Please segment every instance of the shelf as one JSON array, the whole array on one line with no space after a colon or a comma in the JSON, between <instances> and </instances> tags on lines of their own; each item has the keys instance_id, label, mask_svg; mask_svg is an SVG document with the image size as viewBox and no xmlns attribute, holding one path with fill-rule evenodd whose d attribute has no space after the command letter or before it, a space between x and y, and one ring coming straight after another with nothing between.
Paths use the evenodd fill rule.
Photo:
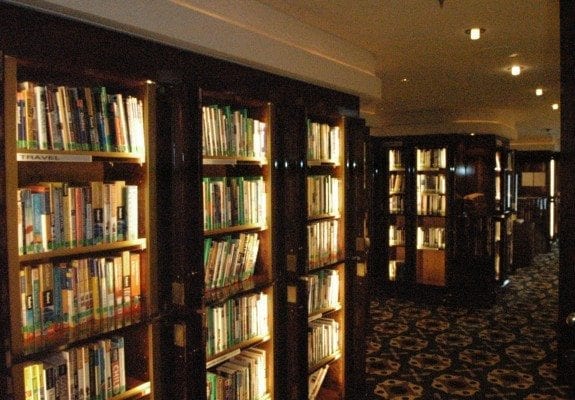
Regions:
<instances>
[{"instance_id":1,"label":"shelf","mask_svg":"<svg viewBox=\"0 0 575 400\"><path fill-rule=\"evenodd\" d=\"M61 162L71 162L86 163L98 161L105 161L114 162L118 161L125 162L132 162L140 164L145 163L145 155L138 153L116 152L79 151L73 150L51 150L29 149L18 149L16 155L16 161L21 162L48 162L52 163Z\"/></svg>"},{"instance_id":2,"label":"shelf","mask_svg":"<svg viewBox=\"0 0 575 400\"><path fill-rule=\"evenodd\" d=\"M260 336L252 338L229 348L224 351L219 353L212 357L208 357L206 364L206 369L209 369L228 360L236 355L240 354L241 350L247 348L269 341L271 337L269 334L265 336Z\"/></svg>"},{"instance_id":3,"label":"shelf","mask_svg":"<svg viewBox=\"0 0 575 400\"><path fill-rule=\"evenodd\" d=\"M70 248L63 248L45 252L20 255L19 258L20 263L27 263L49 259L57 258L70 257L81 255L86 255L98 253L109 252L119 250L131 250L129 249L144 250L146 247L146 239L142 238L137 240L123 241L93 245Z\"/></svg>"},{"instance_id":4,"label":"shelf","mask_svg":"<svg viewBox=\"0 0 575 400\"><path fill-rule=\"evenodd\" d=\"M202 160L203 165L228 165L233 166L245 164L246 165L256 165L260 166L267 165L268 163L267 159L263 159L255 157L216 156L204 156Z\"/></svg>"}]
</instances>

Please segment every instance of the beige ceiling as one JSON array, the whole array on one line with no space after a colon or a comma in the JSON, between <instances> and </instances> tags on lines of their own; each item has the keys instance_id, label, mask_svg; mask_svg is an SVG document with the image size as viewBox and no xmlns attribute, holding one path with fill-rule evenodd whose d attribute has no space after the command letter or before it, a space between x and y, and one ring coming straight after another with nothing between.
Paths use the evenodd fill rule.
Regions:
<instances>
[{"instance_id":1,"label":"beige ceiling","mask_svg":"<svg viewBox=\"0 0 575 400\"><path fill-rule=\"evenodd\" d=\"M432 129L448 126L455 131L454 123L467 123L467 127L501 132L526 144L557 142L560 126L560 111L552 111L551 104L560 100L559 0L444 0L441 7L438 0L259 0L260 2L373 53L378 61L378 74L382 81L381 100L362 99L362 110L370 120L374 131L384 134ZM471 41L464 30L477 26L486 29L479 41ZM511 76L509 69L514 62L525 68L519 77ZM538 98L534 92L536 87L544 88L544 95Z\"/></svg>"}]
</instances>

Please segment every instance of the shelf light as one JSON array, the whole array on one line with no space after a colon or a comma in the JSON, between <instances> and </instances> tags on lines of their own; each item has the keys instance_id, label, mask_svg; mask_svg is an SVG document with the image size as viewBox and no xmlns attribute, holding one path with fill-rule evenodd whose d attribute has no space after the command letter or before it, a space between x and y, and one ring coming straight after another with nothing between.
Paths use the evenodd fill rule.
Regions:
<instances>
[{"instance_id":1,"label":"shelf light","mask_svg":"<svg viewBox=\"0 0 575 400\"><path fill-rule=\"evenodd\" d=\"M541 88L537 88L535 91L536 96L542 96L543 94L543 89Z\"/></svg>"},{"instance_id":2,"label":"shelf light","mask_svg":"<svg viewBox=\"0 0 575 400\"><path fill-rule=\"evenodd\" d=\"M520 75L521 71L521 66L517 65L513 65L511 68L511 73L513 76L517 76Z\"/></svg>"},{"instance_id":3,"label":"shelf light","mask_svg":"<svg viewBox=\"0 0 575 400\"><path fill-rule=\"evenodd\" d=\"M468 34L471 40L479 40L481 36L481 34L485 32L485 30L484 28L480 28L476 27L474 28L473 28L465 30L465 33Z\"/></svg>"}]
</instances>

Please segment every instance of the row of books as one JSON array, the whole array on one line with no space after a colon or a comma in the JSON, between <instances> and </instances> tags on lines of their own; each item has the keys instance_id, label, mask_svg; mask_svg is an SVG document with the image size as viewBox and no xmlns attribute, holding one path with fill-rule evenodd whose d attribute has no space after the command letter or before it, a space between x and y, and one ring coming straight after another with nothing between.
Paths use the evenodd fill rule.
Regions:
<instances>
[{"instance_id":1,"label":"row of books","mask_svg":"<svg viewBox=\"0 0 575 400\"><path fill-rule=\"evenodd\" d=\"M269 334L268 317L268 294L261 292L262 293L252 294L231 299L220 305L206 307L208 340L206 342L206 353L208 357L213 356L229 348L254 337L266 336Z\"/></svg>"},{"instance_id":2,"label":"row of books","mask_svg":"<svg viewBox=\"0 0 575 400\"><path fill-rule=\"evenodd\" d=\"M421 170L432 168L446 168L447 162L447 148L439 148L437 149L417 149L416 156L417 164L417 168Z\"/></svg>"},{"instance_id":3,"label":"row of books","mask_svg":"<svg viewBox=\"0 0 575 400\"><path fill-rule=\"evenodd\" d=\"M108 94L106 87L71 87L25 81L18 84L16 108L17 116L17 147L23 149L105 151L143 153L145 148L143 106L142 101L135 97L118 93Z\"/></svg>"},{"instance_id":4,"label":"row of books","mask_svg":"<svg viewBox=\"0 0 575 400\"><path fill-rule=\"evenodd\" d=\"M405 260L391 260L390 259L388 268L389 280L392 281L396 281L400 279L400 278L403 274L403 268L405 264Z\"/></svg>"},{"instance_id":5,"label":"row of books","mask_svg":"<svg viewBox=\"0 0 575 400\"><path fill-rule=\"evenodd\" d=\"M247 279L253 275L259 247L259 236L255 233L241 233L236 237L227 236L221 240L215 240L209 237L204 239L204 255L205 287L209 289L223 287Z\"/></svg>"},{"instance_id":6,"label":"row of books","mask_svg":"<svg viewBox=\"0 0 575 400\"><path fill-rule=\"evenodd\" d=\"M90 182L86 184L76 184L65 182L45 182L18 188L17 193L18 247L20 254L40 253L61 248L67 248L127 240L138 239L138 187L121 180L111 182Z\"/></svg>"},{"instance_id":7,"label":"row of books","mask_svg":"<svg viewBox=\"0 0 575 400\"><path fill-rule=\"evenodd\" d=\"M36 265L24 265L19 273L22 317L22 334L25 342L57 334L62 331L104 321L109 325L120 327L139 319L141 308L140 253L125 251L112 257L105 257L74 259L56 264L50 263L43 263Z\"/></svg>"},{"instance_id":8,"label":"row of books","mask_svg":"<svg viewBox=\"0 0 575 400\"><path fill-rule=\"evenodd\" d=\"M441 194L435 193L427 194L417 193L417 215L431 215L444 216L446 212L446 194Z\"/></svg>"},{"instance_id":9,"label":"row of books","mask_svg":"<svg viewBox=\"0 0 575 400\"><path fill-rule=\"evenodd\" d=\"M307 177L307 198L308 216L337 213L339 212L340 184L340 179L332 177L331 175L313 175Z\"/></svg>"},{"instance_id":10,"label":"row of books","mask_svg":"<svg viewBox=\"0 0 575 400\"><path fill-rule=\"evenodd\" d=\"M307 225L308 241L308 267L311 269L337 262L340 255L339 252L338 239L339 223L336 218L331 220L319 221L311 223Z\"/></svg>"},{"instance_id":11,"label":"row of books","mask_svg":"<svg viewBox=\"0 0 575 400\"><path fill-rule=\"evenodd\" d=\"M267 390L267 378L266 351L256 347L252 347L241 351L240 353L212 370L207 370L207 400L245 399L246 400L263 400L268 398L269 394Z\"/></svg>"},{"instance_id":12,"label":"row of books","mask_svg":"<svg viewBox=\"0 0 575 400\"><path fill-rule=\"evenodd\" d=\"M390 213L403 213L404 211L404 200L403 195L395 195L389 197L389 209Z\"/></svg>"},{"instance_id":13,"label":"row of books","mask_svg":"<svg viewBox=\"0 0 575 400\"><path fill-rule=\"evenodd\" d=\"M392 193L400 193L404 192L405 188L405 178L403 174L390 174L389 179L389 192Z\"/></svg>"},{"instance_id":14,"label":"row of books","mask_svg":"<svg viewBox=\"0 0 575 400\"><path fill-rule=\"evenodd\" d=\"M233 110L231 106L227 105L222 106L216 105L202 106L202 131L203 143L202 150L204 156L255 157L261 159L266 159L266 154L267 127L265 122L249 117L247 109Z\"/></svg>"},{"instance_id":15,"label":"row of books","mask_svg":"<svg viewBox=\"0 0 575 400\"><path fill-rule=\"evenodd\" d=\"M331 126L325 123L313 122L308 119L307 122L307 160L316 160L327 161L339 164L340 160L340 148L341 144L340 139L340 130L338 126Z\"/></svg>"},{"instance_id":16,"label":"row of books","mask_svg":"<svg viewBox=\"0 0 575 400\"><path fill-rule=\"evenodd\" d=\"M318 363L324 358L334 355L340 350L340 341L339 323L333 319L329 318L319 318L309 322L308 335L308 365L312 366Z\"/></svg>"},{"instance_id":17,"label":"row of books","mask_svg":"<svg viewBox=\"0 0 575 400\"><path fill-rule=\"evenodd\" d=\"M241 177L205 177L202 181L204 229L209 230L248 224L257 224L265 227L267 212L267 198L265 184L262 176L255 176Z\"/></svg>"},{"instance_id":18,"label":"row of books","mask_svg":"<svg viewBox=\"0 0 575 400\"><path fill-rule=\"evenodd\" d=\"M390 149L389 152L389 170L403 170L404 166L402 156L402 151L398 149Z\"/></svg>"},{"instance_id":19,"label":"row of books","mask_svg":"<svg viewBox=\"0 0 575 400\"><path fill-rule=\"evenodd\" d=\"M416 180L416 187L418 193L429 192L434 192L444 194L446 193L446 176L442 174L440 175L436 175L418 174Z\"/></svg>"},{"instance_id":20,"label":"row of books","mask_svg":"<svg viewBox=\"0 0 575 400\"><path fill-rule=\"evenodd\" d=\"M402 227L398 227L395 225L390 225L389 228L389 245L392 246L404 245L405 243L405 229Z\"/></svg>"},{"instance_id":21,"label":"row of books","mask_svg":"<svg viewBox=\"0 0 575 400\"><path fill-rule=\"evenodd\" d=\"M417 227L417 248L420 249L426 248L441 249L445 249L445 228L439 227Z\"/></svg>"},{"instance_id":22,"label":"row of books","mask_svg":"<svg viewBox=\"0 0 575 400\"><path fill-rule=\"evenodd\" d=\"M340 282L339 272L337 270L329 269L323 269L305 277L308 289L308 312L312 313L321 309L338 307L340 304L339 294Z\"/></svg>"},{"instance_id":23,"label":"row of books","mask_svg":"<svg viewBox=\"0 0 575 400\"><path fill-rule=\"evenodd\" d=\"M124 338L120 336L115 336L82 346L52 354L37 362L29 362L23 366L24 400L101 400L110 399L126 391L125 349Z\"/></svg>"},{"instance_id":24,"label":"row of books","mask_svg":"<svg viewBox=\"0 0 575 400\"><path fill-rule=\"evenodd\" d=\"M316 370L311 374L309 375L308 380L308 400L315 400L317 397L328 370L329 368L329 364L326 365Z\"/></svg>"}]
</instances>

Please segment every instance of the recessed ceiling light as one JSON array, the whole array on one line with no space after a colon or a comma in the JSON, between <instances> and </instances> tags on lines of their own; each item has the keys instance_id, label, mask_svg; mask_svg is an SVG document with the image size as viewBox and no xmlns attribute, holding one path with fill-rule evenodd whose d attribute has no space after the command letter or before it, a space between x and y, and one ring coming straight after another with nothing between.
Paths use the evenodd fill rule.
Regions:
<instances>
[{"instance_id":1,"label":"recessed ceiling light","mask_svg":"<svg viewBox=\"0 0 575 400\"><path fill-rule=\"evenodd\" d=\"M559 108L559 104L557 103L553 103L555 104L551 104L553 105L551 106L553 110L558 110Z\"/></svg>"},{"instance_id":2,"label":"recessed ceiling light","mask_svg":"<svg viewBox=\"0 0 575 400\"><path fill-rule=\"evenodd\" d=\"M518 53L513 53L509 55L510 58L514 58L518 57Z\"/></svg>"},{"instance_id":3,"label":"recessed ceiling light","mask_svg":"<svg viewBox=\"0 0 575 400\"><path fill-rule=\"evenodd\" d=\"M405 77L401 79L401 82L406 83L404 82L408 82L408 78L406 77Z\"/></svg>"},{"instance_id":4,"label":"recessed ceiling light","mask_svg":"<svg viewBox=\"0 0 575 400\"><path fill-rule=\"evenodd\" d=\"M543 89L541 88L537 88L535 91L536 96L542 96L543 94Z\"/></svg>"},{"instance_id":5,"label":"recessed ceiling light","mask_svg":"<svg viewBox=\"0 0 575 400\"><path fill-rule=\"evenodd\" d=\"M481 34L485 32L485 29L476 27L477 28L473 28L465 30L465 33L469 35L471 40L476 40L480 39L481 35Z\"/></svg>"},{"instance_id":6,"label":"recessed ceiling light","mask_svg":"<svg viewBox=\"0 0 575 400\"><path fill-rule=\"evenodd\" d=\"M521 66L517 65L513 65L511 68L511 74L514 76L520 75L521 71Z\"/></svg>"}]
</instances>

